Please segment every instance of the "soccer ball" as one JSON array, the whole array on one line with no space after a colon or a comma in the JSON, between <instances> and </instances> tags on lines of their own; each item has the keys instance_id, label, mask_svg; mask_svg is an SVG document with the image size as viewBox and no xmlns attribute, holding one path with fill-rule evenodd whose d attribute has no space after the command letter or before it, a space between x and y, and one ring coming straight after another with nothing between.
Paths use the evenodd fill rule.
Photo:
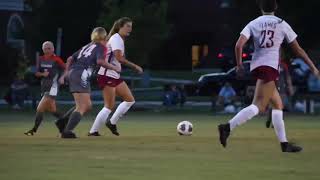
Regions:
<instances>
[{"instance_id":1,"label":"soccer ball","mask_svg":"<svg viewBox=\"0 0 320 180\"><path fill-rule=\"evenodd\" d=\"M188 136L192 135L193 130L193 126L191 122L187 121L184 121L180 122L177 126L177 131L179 135L183 135Z\"/></svg>"}]
</instances>

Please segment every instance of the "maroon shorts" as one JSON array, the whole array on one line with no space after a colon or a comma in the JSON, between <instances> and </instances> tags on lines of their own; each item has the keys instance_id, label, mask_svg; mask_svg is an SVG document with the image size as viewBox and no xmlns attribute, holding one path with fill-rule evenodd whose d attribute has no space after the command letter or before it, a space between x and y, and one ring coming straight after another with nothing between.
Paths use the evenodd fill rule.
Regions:
<instances>
[{"instance_id":1,"label":"maroon shorts","mask_svg":"<svg viewBox=\"0 0 320 180\"><path fill-rule=\"evenodd\" d=\"M105 86L114 87L115 87L122 83L124 81L121 79L114 79L114 78L103 75L98 75L97 80L99 88L103 89Z\"/></svg>"},{"instance_id":2,"label":"maroon shorts","mask_svg":"<svg viewBox=\"0 0 320 180\"><path fill-rule=\"evenodd\" d=\"M279 71L271 67L267 66L261 66L256 68L250 73L257 79L265 80L264 81L264 83L267 83L271 81L277 81L279 77Z\"/></svg>"}]
</instances>

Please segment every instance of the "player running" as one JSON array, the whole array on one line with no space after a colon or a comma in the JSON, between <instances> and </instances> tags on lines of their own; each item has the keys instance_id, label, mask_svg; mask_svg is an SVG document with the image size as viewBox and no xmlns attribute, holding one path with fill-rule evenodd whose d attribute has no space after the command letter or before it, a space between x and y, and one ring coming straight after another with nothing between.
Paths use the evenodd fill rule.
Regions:
<instances>
[{"instance_id":1,"label":"player running","mask_svg":"<svg viewBox=\"0 0 320 180\"><path fill-rule=\"evenodd\" d=\"M58 93L58 89L59 87L58 83L59 73L65 69L65 65L62 59L54 54L54 47L53 42L47 41L43 43L42 48L44 55L39 57L39 61L37 63L37 71L35 74L36 77L41 78L41 92L42 98L38 105L36 112L35 122L33 128L25 132L24 134L29 136L34 135L37 131L43 119L43 114L46 112L51 112L56 118L61 119L67 118L57 111L56 107L56 103L55 99ZM68 116L68 114L65 115Z\"/></svg>"},{"instance_id":2,"label":"player running","mask_svg":"<svg viewBox=\"0 0 320 180\"><path fill-rule=\"evenodd\" d=\"M60 84L64 84L64 80L66 76L68 76L70 92L72 93L75 101L76 107L72 113L69 119L68 123L65 128L61 136L63 138L77 138L73 131L74 129L80 121L83 115L90 110L92 105L90 97L91 88L90 85L90 78L96 65L102 66L107 69L110 69L116 72L120 72L120 68L110 64L105 61L107 48L105 46L107 38L107 33L105 29L101 27L97 27L92 31L91 36L91 40L92 42L84 46L74 54L68 58L66 66L66 70L63 75L59 80Z\"/></svg>"},{"instance_id":3,"label":"player running","mask_svg":"<svg viewBox=\"0 0 320 180\"><path fill-rule=\"evenodd\" d=\"M241 59L242 50L247 41L252 37L255 47L255 51L252 60L250 69L253 75L257 80L254 98L252 104L242 110L226 124L220 124L218 127L220 138L220 142L225 148L227 145L227 140L230 134L236 127L241 125L255 116L259 114L259 112L264 112L269 102L272 104L272 121L275 132L281 145L282 152L298 152L302 150L302 147L289 143L286 136L285 127L283 119L283 104L275 83L279 75L279 50L284 39L287 42L296 55L302 58L309 66L313 74L319 77L319 72L308 56L298 43L296 39L297 35L292 29L288 23L274 15L274 12L277 8L276 0L260 0L259 4L263 15L250 22L242 31L236 44L235 49L237 64L237 71L240 76L243 73L242 58Z\"/></svg>"},{"instance_id":4,"label":"player running","mask_svg":"<svg viewBox=\"0 0 320 180\"><path fill-rule=\"evenodd\" d=\"M98 114L87 136L100 136L99 131L100 127L105 123L110 130L113 134L119 136L116 125L118 121L130 108L135 102L135 100L132 94L125 81L120 78L120 73L113 70L100 67L97 80L100 88L103 89L104 105L102 109ZM107 45L108 50L107 55L107 61L121 69L121 64L128 66L133 69L139 73L143 73L143 69L139 66L131 62L125 58L125 46L124 41L130 34L132 30L132 19L124 17L116 21L113 26L109 34L109 38ZM119 105L111 118L107 121L109 115L113 109L115 104L115 99L116 95L121 97L124 100Z\"/></svg>"}]
</instances>

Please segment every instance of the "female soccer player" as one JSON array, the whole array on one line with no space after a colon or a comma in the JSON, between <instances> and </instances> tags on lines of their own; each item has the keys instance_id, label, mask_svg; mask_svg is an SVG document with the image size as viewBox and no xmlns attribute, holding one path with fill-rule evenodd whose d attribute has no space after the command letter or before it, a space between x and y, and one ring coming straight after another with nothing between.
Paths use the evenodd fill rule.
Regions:
<instances>
[{"instance_id":1,"label":"female soccer player","mask_svg":"<svg viewBox=\"0 0 320 180\"><path fill-rule=\"evenodd\" d=\"M113 134L119 136L117 129L116 123L118 122L119 118L123 116L135 102L135 100L132 94L125 81L120 78L120 73L113 70L101 67L98 73L98 83L101 89L103 89L104 105L102 109L98 114L89 132L88 136L101 136L98 132L101 126L106 122L106 126L110 129ZM107 61L121 69L121 64L128 66L135 70L139 73L143 73L143 69L139 66L131 62L125 58L125 46L124 41L130 34L132 30L132 19L124 17L116 21L113 26L109 34L109 39L107 45L108 52L107 53ZM115 103L115 99L116 95L121 97L123 101L117 108L110 120L111 121L106 121L109 115L113 109Z\"/></svg>"},{"instance_id":2,"label":"female soccer player","mask_svg":"<svg viewBox=\"0 0 320 180\"><path fill-rule=\"evenodd\" d=\"M72 132L77 125L80 121L83 115L91 109L91 103L90 94L91 90L90 85L90 78L96 65L102 66L107 69L113 70L115 72L119 72L120 68L116 66L112 65L105 61L106 55L106 48L105 46L107 38L107 33L105 29L101 27L96 27L91 34L91 40L92 42L84 46L74 54L68 58L66 66L66 70L63 75L59 80L60 84L64 84L64 79L68 74L69 85L70 91L73 95L76 104L76 108L72 113L66 126L62 134L61 138L76 138L76 135Z\"/></svg>"},{"instance_id":3,"label":"female soccer player","mask_svg":"<svg viewBox=\"0 0 320 180\"><path fill-rule=\"evenodd\" d=\"M319 78L319 72L303 49L301 48L296 39L297 35L285 21L275 16L274 12L277 8L276 0L260 0L259 4L263 15L252 21L243 29L236 44L235 49L237 64L237 72L242 75L243 69L241 56L243 47L251 36L255 46L255 50L250 69L253 75L257 80L254 98L252 104L242 110L226 124L220 124L218 127L220 138L220 142L225 148L227 144L227 139L232 131L238 126L244 123L255 116L260 112L264 112L266 107L270 102L273 108L272 113L272 121L275 132L280 142L282 152L299 152L303 148L288 142L286 135L282 109L283 105L275 84L275 80L278 78L279 74L278 70L279 66L279 51L281 43L286 40L296 55L302 58L309 66L313 74L317 75Z\"/></svg>"},{"instance_id":4,"label":"female soccer player","mask_svg":"<svg viewBox=\"0 0 320 180\"><path fill-rule=\"evenodd\" d=\"M37 108L36 113L35 121L34 125L32 129L25 132L24 134L30 136L37 132L38 128L43 120L43 116L44 112L50 112L59 119L63 117L61 113L57 112L56 105L55 97L57 96L58 90L58 84L59 72L63 72L65 65L62 59L54 54L54 46L52 42L48 41L43 43L42 48L44 55L39 58L39 62L37 62L37 71L35 74L36 77L41 78L41 86L42 98Z\"/></svg>"}]
</instances>

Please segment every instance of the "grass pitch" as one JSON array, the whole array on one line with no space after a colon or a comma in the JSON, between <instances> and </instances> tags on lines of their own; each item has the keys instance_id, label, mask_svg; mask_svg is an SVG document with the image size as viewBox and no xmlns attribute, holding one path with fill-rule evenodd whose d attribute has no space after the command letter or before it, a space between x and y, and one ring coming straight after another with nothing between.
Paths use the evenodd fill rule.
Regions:
<instances>
[{"instance_id":1,"label":"grass pitch","mask_svg":"<svg viewBox=\"0 0 320 180\"><path fill-rule=\"evenodd\" d=\"M90 137L86 136L94 118L95 112L85 116L75 131L80 139L60 139L53 123L54 119L48 113L36 136L28 137L22 133L33 125L33 112L2 111L0 113L0 180L90 180L97 179L120 180L204 180L209 179L232 180L239 180L243 179L250 180L319 180L320 174L319 168L320 158L320 118L316 116L288 116L286 120L287 134L290 139L302 145L304 149L303 153L293 154L287 154L280 152L279 144L272 129L265 129L264 124L265 117L255 118L245 125L236 129L231 136L227 149L222 148L218 141L216 126L220 123L228 120L231 116L217 116L212 114L186 111L176 112L131 112L120 121L119 125L120 137L112 136L104 126L101 132L103 137ZM178 136L176 132L176 124L183 120L190 120L194 126L194 134L189 137Z\"/></svg>"}]
</instances>

